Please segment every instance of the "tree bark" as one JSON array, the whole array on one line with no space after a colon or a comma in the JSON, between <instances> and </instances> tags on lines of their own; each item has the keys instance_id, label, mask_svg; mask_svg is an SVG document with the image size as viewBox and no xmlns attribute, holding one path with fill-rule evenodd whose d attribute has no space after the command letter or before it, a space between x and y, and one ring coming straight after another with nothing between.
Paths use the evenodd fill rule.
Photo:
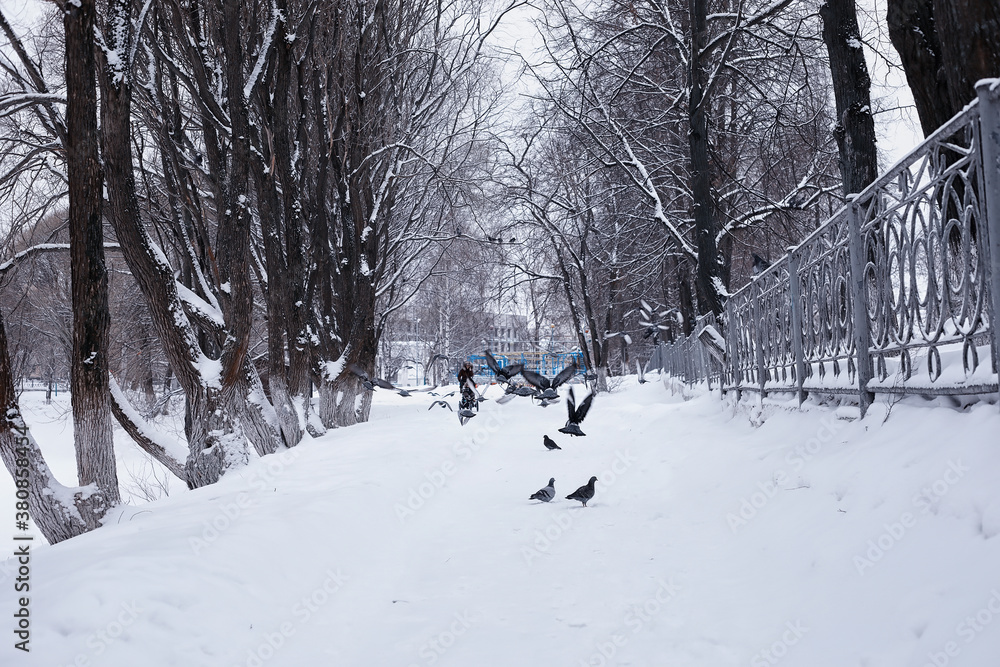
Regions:
<instances>
[{"instance_id":1,"label":"tree bark","mask_svg":"<svg viewBox=\"0 0 1000 667\"><path fill-rule=\"evenodd\" d=\"M98 151L96 68L94 37L96 10L94 0L81 0L65 6L64 23L66 37L67 133L66 155L69 186L69 217L73 320L73 347L71 369L71 395L77 468L81 486L95 485L94 510L102 514L120 501L114 453L109 383L108 339L110 323L107 270L104 257L102 205L103 197L103 176Z\"/></svg>"},{"instance_id":2,"label":"tree bark","mask_svg":"<svg viewBox=\"0 0 1000 667\"><path fill-rule=\"evenodd\" d=\"M938 31L945 79L947 80L950 105L954 115L976 98L975 84L979 79L1000 77L1000 4L994 0L934 0L935 24Z\"/></svg>"},{"instance_id":3,"label":"tree bark","mask_svg":"<svg viewBox=\"0 0 1000 667\"><path fill-rule=\"evenodd\" d=\"M978 79L1000 76L1000 7L997 3L980 0L888 0L887 21L890 38L900 57L916 106L924 135L928 136L975 98L974 84Z\"/></svg>"},{"instance_id":4,"label":"tree bark","mask_svg":"<svg viewBox=\"0 0 1000 667\"><path fill-rule=\"evenodd\" d=\"M947 93L947 84L942 63L942 55L933 13L933 0L887 0L887 23L890 39L900 57L909 87L912 93L924 135L928 136L951 117L950 106Z\"/></svg>"},{"instance_id":5,"label":"tree bark","mask_svg":"<svg viewBox=\"0 0 1000 667\"><path fill-rule=\"evenodd\" d=\"M823 37L828 51L836 104L837 120L834 132L839 152L839 163L845 194L859 193L878 177L878 169L874 121L871 108L870 88L871 84L861 42L854 0L828 0L819 8L823 22Z\"/></svg>"},{"instance_id":6,"label":"tree bark","mask_svg":"<svg viewBox=\"0 0 1000 667\"><path fill-rule=\"evenodd\" d=\"M715 206L711 185L707 112L708 100L706 95L705 67L703 59L707 36L707 0L690 0L689 6L691 15L691 44L689 77L690 95L688 111L690 125L688 139L691 161L691 181L693 213L698 261L696 276L696 287L699 311L704 314L710 312L717 314L722 313L722 301L718 289L719 268L715 214Z\"/></svg>"}]
</instances>

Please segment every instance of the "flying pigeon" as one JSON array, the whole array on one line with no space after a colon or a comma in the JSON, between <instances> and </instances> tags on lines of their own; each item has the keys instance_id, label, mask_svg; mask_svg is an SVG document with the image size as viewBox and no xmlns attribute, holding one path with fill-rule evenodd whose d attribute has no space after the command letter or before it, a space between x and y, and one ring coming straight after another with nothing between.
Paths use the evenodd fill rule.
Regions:
<instances>
[{"instance_id":1,"label":"flying pigeon","mask_svg":"<svg viewBox=\"0 0 1000 667\"><path fill-rule=\"evenodd\" d=\"M450 404L443 400L437 400L432 402L428 408L428 411L435 406L439 405L443 407L447 407L450 411L454 411Z\"/></svg>"},{"instance_id":2,"label":"flying pigeon","mask_svg":"<svg viewBox=\"0 0 1000 667\"><path fill-rule=\"evenodd\" d=\"M512 364L501 368L498 363L489 350L487 348L484 352L487 365L491 371L495 374L499 382L509 382L515 376L522 371L522 364Z\"/></svg>"},{"instance_id":3,"label":"flying pigeon","mask_svg":"<svg viewBox=\"0 0 1000 667\"><path fill-rule=\"evenodd\" d=\"M474 395L476 403L485 402L491 399L484 397L483 393L479 392L471 380L466 380L466 386Z\"/></svg>"},{"instance_id":4,"label":"flying pigeon","mask_svg":"<svg viewBox=\"0 0 1000 667\"><path fill-rule=\"evenodd\" d=\"M586 507L588 501L593 498L595 491L595 484L598 478L596 476L592 476L587 484L578 488L577 490L565 497L571 500L577 500L582 502L584 507Z\"/></svg>"},{"instance_id":5,"label":"flying pigeon","mask_svg":"<svg viewBox=\"0 0 1000 667\"><path fill-rule=\"evenodd\" d=\"M543 435L543 443L545 447L549 450L553 450L562 449L547 435Z\"/></svg>"},{"instance_id":6,"label":"flying pigeon","mask_svg":"<svg viewBox=\"0 0 1000 667\"><path fill-rule=\"evenodd\" d=\"M537 388L534 397L540 399L554 399L558 398L557 388L575 375L578 369L574 360L569 366L560 371L552 380L536 372L526 369L522 369L521 374L527 382Z\"/></svg>"},{"instance_id":7,"label":"flying pigeon","mask_svg":"<svg viewBox=\"0 0 1000 667\"><path fill-rule=\"evenodd\" d=\"M357 376L361 381L364 387L370 391L374 390L376 386L382 388L396 390L394 386L386 380L379 378L371 378L366 371L356 364L354 362L347 364L347 370Z\"/></svg>"},{"instance_id":8,"label":"flying pigeon","mask_svg":"<svg viewBox=\"0 0 1000 667\"><path fill-rule=\"evenodd\" d=\"M637 374L639 384L643 384L647 382L643 371L637 358L636 362Z\"/></svg>"},{"instance_id":9,"label":"flying pigeon","mask_svg":"<svg viewBox=\"0 0 1000 667\"><path fill-rule=\"evenodd\" d=\"M530 496L529 499L542 501L543 502L550 502L554 497L555 492L554 487L555 478L550 478L547 486L541 489ZM593 493L591 490L591 497Z\"/></svg>"},{"instance_id":10,"label":"flying pigeon","mask_svg":"<svg viewBox=\"0 0 1000 667\"><path fill-rule=\"evenodd\" d=\"M583 421L591 406L594 394L592 393L582 400L578 408L575 403L575 397L571 386L567 400L568 418L565 427L558 429L560 432L576 436L586 436L578 426Z\"/></svg>"}]
</instances>

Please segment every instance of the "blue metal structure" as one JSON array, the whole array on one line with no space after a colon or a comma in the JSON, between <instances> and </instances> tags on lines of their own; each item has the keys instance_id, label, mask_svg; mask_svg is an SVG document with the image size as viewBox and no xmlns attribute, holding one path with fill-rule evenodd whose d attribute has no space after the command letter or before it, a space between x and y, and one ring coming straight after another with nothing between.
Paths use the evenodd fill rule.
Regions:
<instances>
[{"instance_id":1,"label":"blue metal structure","mask_svg":"<svg viewBox=\"0 0 1000 667\"><path fill-rule=\"evenodd\" d=\"M576 351L574 352L551 353L543 352L529 352L498 354L494 354L497 364L502 368L518 362L528 369L549 377L553 377L560 371L575 361L578 368L578 375L585 373L586 369L582 352ZM494 374L487 365L485 355L471 355L466 359L473 364L477 378L483 378L484 381L495 382L496 378Z\"/></svg>"}]
</instances>

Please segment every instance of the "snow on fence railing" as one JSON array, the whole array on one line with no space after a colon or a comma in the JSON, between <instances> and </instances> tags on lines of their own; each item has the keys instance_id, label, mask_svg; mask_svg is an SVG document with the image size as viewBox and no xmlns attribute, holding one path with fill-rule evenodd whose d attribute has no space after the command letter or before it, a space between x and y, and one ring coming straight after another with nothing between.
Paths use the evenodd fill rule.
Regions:
<instances>
[{"instance_id":1,"label":"snow on fence railing","mask_svg":"<svg viewBox=\"0 0 1000 667\"><path fill-rule=\"evenodd\" d=\"M864 413L876 393L915 394L980 394L998 392L997 358L1000 347L1000 328L993 325L1000 308L1000 80L979 82L977 100L973 102L831 217L797 246L728 299L722 321L725 343L724 362L706 361L705 332L717 332L715 323L702 319L691 336L661 347L649 365L686 382L719 381L724 391L795 392L801 401L808 392L857 395Z\"/></svg>"}]
</instances>

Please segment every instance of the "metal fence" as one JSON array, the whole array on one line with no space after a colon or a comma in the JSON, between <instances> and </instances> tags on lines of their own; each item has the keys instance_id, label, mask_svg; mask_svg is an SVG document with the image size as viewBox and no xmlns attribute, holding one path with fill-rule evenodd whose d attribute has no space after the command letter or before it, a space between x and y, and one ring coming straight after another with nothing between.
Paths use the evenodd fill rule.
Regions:
<instances>
[{"instance_id":1,"label":"metal fence","mask_svg":"<svg viewBox=\"0 0 1000 667\"><path fill-rule=\"evenodd\" d=\"M977 86L978 98L796 246L727 300L721 325L700 320L694 334L671 345L663 345L649 365L687 382L718 381L724 391L795 392L802 401L807 392L858 395L863 413L876 393L917 394L978 394L998 392L997 359L1000 331L993 323L1000 310L1000 83L997 79ZM724 331L724 353L718 362L706 358L710 333Z\"/></svg>"}]
</instances>

